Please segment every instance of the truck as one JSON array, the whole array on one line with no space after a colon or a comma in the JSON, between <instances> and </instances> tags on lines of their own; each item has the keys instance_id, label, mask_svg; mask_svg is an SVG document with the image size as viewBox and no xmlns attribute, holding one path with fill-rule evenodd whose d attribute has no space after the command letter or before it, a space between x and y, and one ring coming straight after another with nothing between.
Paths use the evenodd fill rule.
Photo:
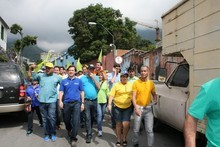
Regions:
<instances>
[{"instance_id":1,"label":"truck","mask_svg":"<svg viewBox=\"0 0 220 147\"><path fill-rule=\"evenodd\" d=\"M220 1L216 0L183 0L172 8L162 16L162 55L172 57L183 57L183 61L176 64L176 68L172 71L170 75L166 75L166 68L168 64L174 64L174 62L167 62L159 74L159 78L160 83L155 83L156 92L158 97L157 104L153 106L153 111L155 119L155 125L158 122L162 122L178 130L183 131L185 118L189 107L193 100L199 92L201 85L210 80L220 76L220 40L219 42L220 34L220 10ZM202 134L204 137L206 123L206 119L198 122L197 129L198 134Z\"/></svg>"}]
</instances>

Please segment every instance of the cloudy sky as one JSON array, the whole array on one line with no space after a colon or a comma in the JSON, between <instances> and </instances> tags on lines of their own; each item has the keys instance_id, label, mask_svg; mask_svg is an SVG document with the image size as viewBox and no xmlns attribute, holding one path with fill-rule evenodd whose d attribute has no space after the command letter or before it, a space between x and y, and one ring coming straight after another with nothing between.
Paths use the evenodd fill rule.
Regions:
<instances>
[{"instance_id":1,"label":"cloudy sky","mask_svg":"<svg viewBox=\"0 0 220 147\"><path fill-rule=\"evenodd\" d=\"M161 16L171 8L182 0L0 0L0 15L6 22L10 26L15 23L20 25L23 29L24 35L31 35L38 36L38 46L44 50L55 50L56 52L60 52L67 49L71 45L73 44L73 41L68 33L68 22L69 18L73 16L73 12L76 10L87 7L91 4L101 3L105 7L111 7L114 9L119 9L124 17L129 17L129 18L149 25L156 26L155 20L159 20L159 26L161 26ZM13 37L10 34L9 37Z\"/></svg>"}]
</instances>

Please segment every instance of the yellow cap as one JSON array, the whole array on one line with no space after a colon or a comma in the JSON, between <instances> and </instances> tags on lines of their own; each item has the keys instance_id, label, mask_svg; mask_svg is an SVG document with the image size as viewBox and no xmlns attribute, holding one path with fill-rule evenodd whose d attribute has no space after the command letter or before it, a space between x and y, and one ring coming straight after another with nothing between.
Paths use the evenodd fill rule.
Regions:
<instances>
[{"instance_id":1,"label":"yellow cap","mask_svg":"<svg viewBox=\"0 0 220 147\"><path fill-rule=\"evenodd\" d=\"M45 64L45 67L53 68L54 67L53 63L49 62Z\"/></svg>"}]
</instances>

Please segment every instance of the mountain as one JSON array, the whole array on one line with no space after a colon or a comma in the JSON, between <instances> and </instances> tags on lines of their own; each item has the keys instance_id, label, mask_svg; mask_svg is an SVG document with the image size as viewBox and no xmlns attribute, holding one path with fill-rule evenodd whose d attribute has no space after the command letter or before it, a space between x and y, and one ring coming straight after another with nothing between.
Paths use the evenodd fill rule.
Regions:
<instances>
[{"instance_id":1,"label":"mountain","mask_svg":"<svg viewBox=\"0 0 220 147\"><path fill-rule=\"evenodd\" d=\"M40 60L40 54L44 52L46 51L44 51L37 46L38 45L34 45L32 46L25 47L21 54L21 56L23 56L30 59L30 61L35 62ZM13 47L13 44L15 40L14 39L8 38L7 47L9 49Z\"/></svg>"},{"instance_id":2,"label":"mountain","mask_svg":"<svg viewBox=\"0 0 220 147\"><path fill-rule=\"evenodd\" d=\"M25 47L22 53L20 54L23 56L30 59L31 61L35 62L40 60L40 54L44 52L46 51L44 51L37 46L36 45L34 46Z\"/></svg>"},{"instance_id":3,"label":"mountain","mask_svg":"<svg viewBox=\"0 0 220 147\"><path fill-rule=\"evenodd\" d=\"M146 39L152 41L150 42L155 43L156 35L156 31L153 29L138 29L137 27L137 31L138 35L139 35L143 38L141 39ZM162 36L161 33L162 35L162 30L160 30L160 37L162 37Z\"/></svg>"}]
</instances>

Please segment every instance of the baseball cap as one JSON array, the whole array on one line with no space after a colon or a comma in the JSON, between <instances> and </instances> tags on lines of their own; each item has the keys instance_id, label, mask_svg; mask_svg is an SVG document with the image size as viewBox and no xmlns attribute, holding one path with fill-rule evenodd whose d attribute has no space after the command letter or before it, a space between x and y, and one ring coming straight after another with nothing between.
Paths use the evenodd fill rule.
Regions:
<instances>
[{"instance_id":1,"label":"baseball cap","mask_svg":"<svg viewBox=\"0 0 220 147\"><path fill-rule=\"evenodd\" d=\"M120 75L120 76L124 76L128 77L128 75L127 71L122 71Z\"/></svg>"},{"instance_id":2,"label":"baseball cap","mask_svg":"<svg viewBox=\"0 0 220 147\"><path fill-rule=\"evenodd\" d=\"M49 62L48 61L45 65L45 67L53 68L54 67L53 63Z\"/></svg>"},{"instance_id":3,"label":"baseball cap","mask_svg":"<svg viewBox=\"0 0 220 147\"><path fill-rule=\"evenodd\" d=\"M45 70L45 66L42 66L41 70Z\"/></svg>"},{"instance_id":4,"label":"baseball cap","mask_svg":"<svg viewBox=\"0 0 220 147\"><path fill-rule=\"evenodd\" d=\"M93 64L89 64L88 69L90 70L94 70L95 68Z\"/></svg>"}]
</instances>

